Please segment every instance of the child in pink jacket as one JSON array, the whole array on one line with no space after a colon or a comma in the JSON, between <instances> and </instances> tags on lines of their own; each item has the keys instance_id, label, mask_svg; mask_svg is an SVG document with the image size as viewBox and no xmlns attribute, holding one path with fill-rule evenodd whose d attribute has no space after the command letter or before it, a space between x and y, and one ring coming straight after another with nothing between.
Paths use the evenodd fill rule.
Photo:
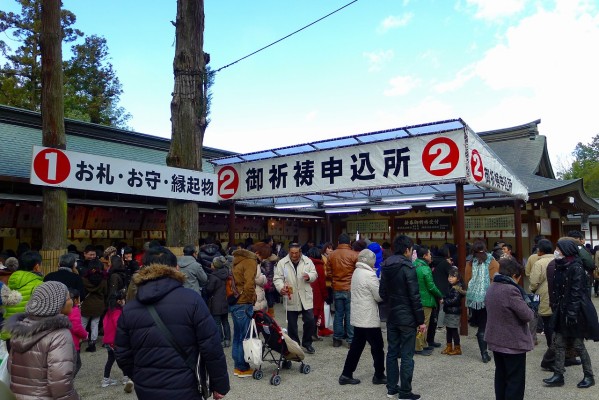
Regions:
<instances>
[{"instance_id":1,"label":"child in pink jacket","mask_svg":"<svg viewBox=\"0 0 599 400\"><path fill-rule=\"evenodd\" d=\"M118 381L110 378L111 369L115 361L115 356L114 352L115 344L115 340L117 329L117 322L122 313L122 309L125 304L126 294L125 290L120 290L110 296L108 300L108 309L104 317L103 322L104 331L103 342L107 347L108 356L104 370L104 376L100 386L103 388L118 384ZM123 379L124 388L125 392L130 393L133 387L133 383L128 377L124 376Z\"/></svg>"},{"instance_id":2,"label":"child in pink jacket","mask_svg":"<svg viewBox=\"0 0 599 400\"><path fill-rule=\"evenodd\" d=\"M70 329L74 344L77 355L76 365L74 375L75 377L81 367L80 346L81 340L87 340L88 334L82 324L81 318L80 303L80 294L77 289L69 288L70 297L73 301L73 308L68 316L72 326Z\"/></svg>"}]
</instances>

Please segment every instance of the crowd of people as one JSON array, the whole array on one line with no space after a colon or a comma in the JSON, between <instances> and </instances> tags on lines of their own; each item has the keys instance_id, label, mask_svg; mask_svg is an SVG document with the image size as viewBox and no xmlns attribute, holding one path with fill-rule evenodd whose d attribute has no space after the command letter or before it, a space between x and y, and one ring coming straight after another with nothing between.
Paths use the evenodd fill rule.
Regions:
<instances>
[{"instance_id":1,"label":"crowd of people","mask_svg":"<svg viewBox=\"0 0 599 400\"><path fill-rule=\"evenodd\" d=\"M268 238L255 244L251 241L224 249L213 239L185 246L179 258L157 241L147 243L139 254L122 242L105 249L90 245L79 255L75 247L60 258L58 267L43 277L40 253L27 249L14 257L4 253L0 254L0 296L4 322L1 336L9 352L10 388L17 398L79 398L73 383L81 365L80 344L87 342L86 352L96 352L100 335L107 354L101 388L122 384L125 392L135 391L139 399L200 398L210 392L215 400L224 397L231 387L224 352L230 347L235 378L252 377L254 370L245 357L243 346L254 311L263 311L275 318L274 304L283 301L287 324L287 334L308 354L315 354L314 342L330 336L333 348L347 347L347 356L338 380L340 385L356 385L361 381L353 376L367 342L373 358L372 384L385 385L388 398L420 399L413 391L414 356L427 357L443 345L434 339L439 330L445 327L445 345L441 355L462 356L459 331L462 316L467 311L469 324L477 328L476 336L482 362L495 361L495 393L497 399L523 399L525 387L526 353L538 345L537 332L542 331L548 343L540 366L554 374L542 381L549 387L565 385L564 368L569 365L582 365L583 378L576 386L585 389L595 384L591 361L584 344L585 339L599 340L599 324L591 295L599 296L599 252L589 251L580 232L573 231L555 243L539 236L524 268L508 243L496 242L490 251L482 238L470 244L463 277L455 264L457 249L453 244L429 247L402 234L382 245L365 239L351 241L347 233L340 234L336 243L289 243L287 247ZM115 361L124 375L122 382L110 377ZM335 311L331 331L325 322L331 308ZM381 322L386 322L386 355ZM300 315L303 325L300 333L298 322Z\"/></svg>"}]
</instances>

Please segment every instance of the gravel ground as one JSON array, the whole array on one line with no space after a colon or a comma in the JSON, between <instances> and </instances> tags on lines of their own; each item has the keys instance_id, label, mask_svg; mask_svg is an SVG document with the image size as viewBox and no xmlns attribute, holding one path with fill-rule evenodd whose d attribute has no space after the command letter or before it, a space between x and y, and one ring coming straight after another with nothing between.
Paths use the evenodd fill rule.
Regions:
<instances>
[{"instance_id":1,"label":"gravel ground","mask_svg":"<svg viewBox=\"0 0 599 400\"><path fill-rule=\"evenodd\" d=\"M346 347L332 348L332 338L326 338L322 341L313 343L317 353L305 357L312 370L308 375L299 373L299 363L293 363L292 369L281 371L282 383L275 387L268 383L275 364L263 364L265 378L259 381L249 378L240 379L232 375L231 348L225 349L230 372L231 390L226 398L247 399L283 398L287 400L324 399L355 399L386 398L386 386L373 386L370 381L373 373L371 356L367 345L354 377L362 380L362 384L341 386L337 382L348 351ZM413 392L421 394L423 399L493 399L494 363L482 364L475 336L476 328L469 328L469 336L462 338L463 356L443 356L438 348L430 357L415 356L415 370L413 382ZM577 389L576 385L583 377L582 368L578 366L567 367L565 387L557 388L546 388L541 380L552 375L539 367L540 361L546 348L544 336L539 335L539 345L527 355L526 399L599 399L599 385L585 390ZM104 388L100 387L107 352L99 346L97 353L81 353L83 366L76 379L76 387L83 399L136 399L135 393L125 394L121 385ZM599 343L586 341L586 345L594 364L595 374L599 369ZM277 320L285 327L282 308L279 304L276 308ZM112 377L120 380L122 373L114 364ZM444 342L444 332L437 332L437 341ZM599 307L599 298L593 297L594 305Z\"/></svg>"}]
</instances>

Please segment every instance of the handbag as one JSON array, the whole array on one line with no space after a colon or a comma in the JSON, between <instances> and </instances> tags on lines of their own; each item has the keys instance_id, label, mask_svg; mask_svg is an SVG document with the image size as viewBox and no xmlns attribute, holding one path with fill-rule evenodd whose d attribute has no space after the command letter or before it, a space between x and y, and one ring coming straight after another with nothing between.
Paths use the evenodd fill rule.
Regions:
<instances>
[{"instance_id":1,"label":"handbag","mask_svg":"<svg viewBox=\"0 0 599 400\"><path fill-rule=\"evenodd\" d=\"M329 304L325 303L324 306L324 327L327 328L332 328L333 324L333 318L331 313L330 306Z\"/></svg>"},{"instance_id":2,"label":"handbag","mask_svg":"<svg viewBox=\"0 0 599 400\"><path fill-rule=\"evenodd\" d=\"M155 309L154 305L150 304L146 306L156 325L164 337L168 342L177 352L184 361L187 366L193 371L197 381L198 391L203 399L208 399L212 394L209 389L209 384L205 366L205 362L201 358L200 354L195 361L193 355L184 353L185 352L178 343L170 331L165 325Z\"/></svg>"},{"instance_id":3,"label":"handbag","mask_svg":"<svg viewBox=\"0 0 599 400\"><path fill-rule=\"evenodd\" d=\"M231 306L237 304L237 302L240 296L240 294L237 289L234 277L232 272L231 270L226 280L225 289L226 289L227 303Z\"/></svg>"},{"instance_id":4,"label":"handbag","mask_svg":"<svg viewBox=\"0 0 599 400\"><path fill-rule=\"evenodd\" d=\"M261 366L263 358L262 355L262 341L258 337L255 320L252 318L246 334L246 337L243 341L244 360L247 362L256 366Z\"/></svg>"}]
</instances>

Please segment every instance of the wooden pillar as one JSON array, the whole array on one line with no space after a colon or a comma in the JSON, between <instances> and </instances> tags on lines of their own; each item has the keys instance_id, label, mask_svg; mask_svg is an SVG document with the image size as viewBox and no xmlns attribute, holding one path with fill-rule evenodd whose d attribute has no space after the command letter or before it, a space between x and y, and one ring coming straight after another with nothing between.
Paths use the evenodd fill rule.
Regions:
<instances>
[{"instance_id":1,"label":"wooden pillar","mask_svg":"<svg viewBox=\"0 0 599 400\"><path fill-rule=\"evenodd\" d=\"M457 265L461 276L465 276L466 256L465 222L464 191L464 183L456 183L456 223L455 225L456 229L454 237L458 248L458 256ZM468 330L467 311L466 307L462 307L462 312L460 324L460 333L463 335L468 335Z\"/></svg>"},{"instance_id":2,"label":"wooden pillar","mask_svg":"<svg viewBox=\"0 0 599 400\"><path fill-rule=\"evenodd\" d=\"M522 225L521 204L521 200L514 200L514 225L515 229L516 249L516 253L518 257L518 262L522 264L524 253L523 255L522 236Z\"/></svg>"},{"instance_id":3,"label":"wooden pillar","mask_svg":"<svg viewBox=\"0 0 599 400\"><path fill-rule=\"evenodd\" d=\"M232 200L229 206L229 216L228 233L229 247L231 247L235 242L234 236L235 230L235 222L236 218L235 213L235 202L233 201Z\"/></svg>"}]
</instances>

